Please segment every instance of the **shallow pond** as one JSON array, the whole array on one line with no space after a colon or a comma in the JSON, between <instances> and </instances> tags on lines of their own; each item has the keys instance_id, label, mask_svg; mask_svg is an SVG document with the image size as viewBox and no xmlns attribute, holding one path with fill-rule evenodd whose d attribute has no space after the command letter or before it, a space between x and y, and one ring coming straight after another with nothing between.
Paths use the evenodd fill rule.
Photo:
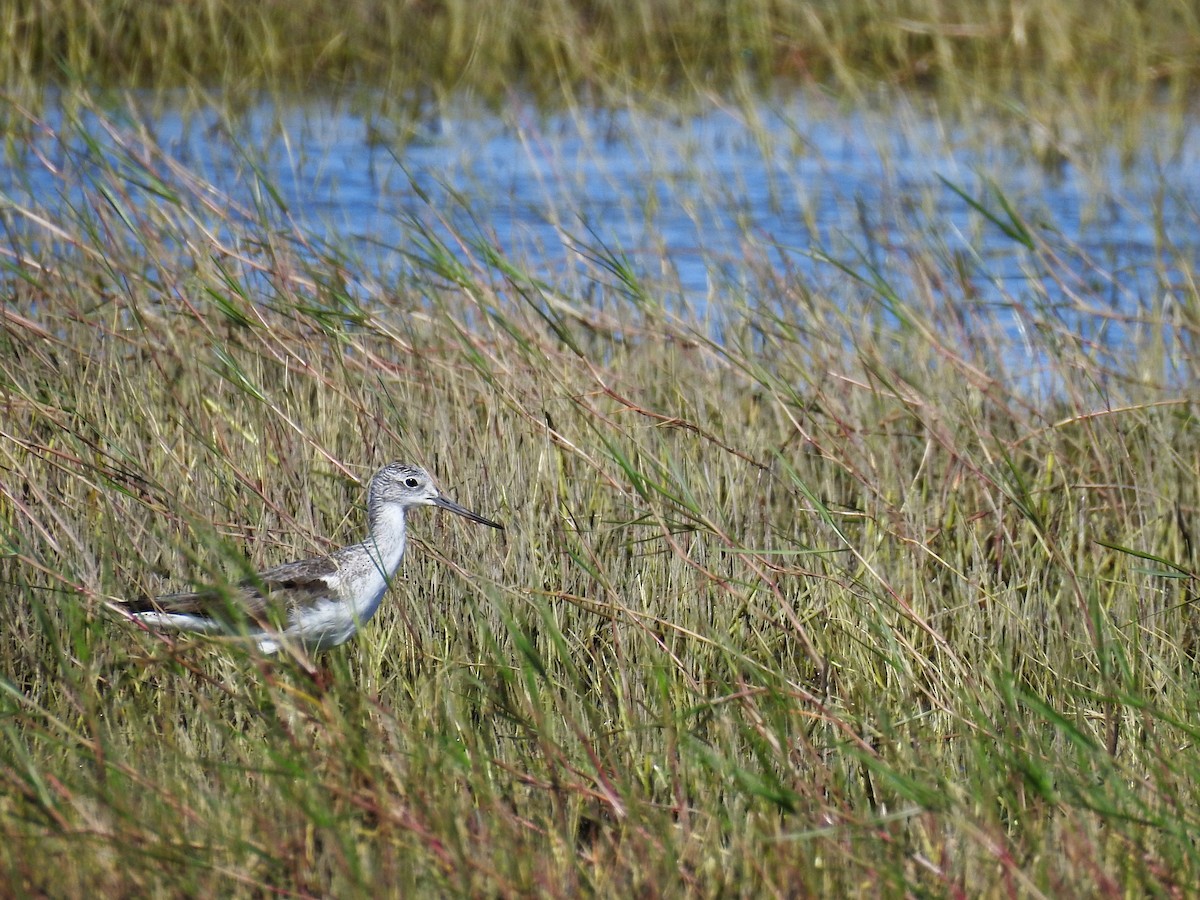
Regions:
<instances>
[{"instance_id":1,"label":"shallow pond","mask_svg":"<svg viewBox=\"0 0 1200 900\"><path fill-rule=\"evenodd\" d=\"M703 310L743 299L755 287L746 260L764 261L829 291L883 282L902 298L911 286L910 259L931 254L948 276L962 276L946 298L995 305L1031 303L1043 308L1103 307L1121 316L1136 315L1188 285L1197 255L1200 145L1188 130L1163 124L1146 127L1142 144L1122 159L1116 149L1065 144L1066 155L1030 151L1038 136L1012 124L949 125L914 101L849 112L821 94L763 100L758 107L717 107L698 114L590 111L544 114L516 97L504 110L446 110L403 138L394 125L333 102L311 102L282 109L265 104L232 120L215 112L161 112L135 120L169 156L246 207L257 207L350 254L368 294L419 267L424 235L467 252L460 238L480 239L529 274L581 298L620 284L611 263L628 264L649 296ZM102 128L62 129L59 113L45 114L46 129L10 143L0 176L7 228L31 228L28 217L10 214L13 205L54 217L87 189L87 165L113 148ZM1049 252L1059 270L1051 280L1036 277Z\"/></svg>"}]
</instances>

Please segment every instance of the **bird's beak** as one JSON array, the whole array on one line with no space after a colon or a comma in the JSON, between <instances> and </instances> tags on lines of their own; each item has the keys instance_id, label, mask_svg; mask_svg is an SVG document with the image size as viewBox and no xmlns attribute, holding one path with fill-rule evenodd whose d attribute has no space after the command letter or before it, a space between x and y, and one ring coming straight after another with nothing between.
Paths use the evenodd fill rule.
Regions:
<instances>
[{"instance_id":1,"label":"bird's beak","mask_svg":"<svg viewBox=\"0 0 1200 900\"><path fill-rule=\"evenodd\" d=\"M504 531L504 526L496 522L483 517L452 500L440 494L431 500L432 505L451 511L472 521Z\"/></svg>"}]
</instances>

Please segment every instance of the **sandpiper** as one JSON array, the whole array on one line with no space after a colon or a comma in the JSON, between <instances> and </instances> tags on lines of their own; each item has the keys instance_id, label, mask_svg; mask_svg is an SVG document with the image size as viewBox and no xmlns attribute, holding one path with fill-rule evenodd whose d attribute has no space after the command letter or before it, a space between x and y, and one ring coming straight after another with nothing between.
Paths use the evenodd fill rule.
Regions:
<instances>
[{"instance_id":1,"label":"sandpiper","mask_svg":"<svg viewBox=\"0 0 1200 900\"><path fill-rule=\"evenodd\" d=\"M133 618L154 628L251 636L264 653L273 653L289 642L306 651L322 650L345 643L374 615L403 556L406 540L405 510L429 505L444 508L478 523L502 530L503 526L468 509L443 495L424 468L393 462L379 470L370 481L367 494L369 533L364 541L339 549L331 554L276 566L233 586L124 601L121 607Z\"/></svg>"}]
</instances>

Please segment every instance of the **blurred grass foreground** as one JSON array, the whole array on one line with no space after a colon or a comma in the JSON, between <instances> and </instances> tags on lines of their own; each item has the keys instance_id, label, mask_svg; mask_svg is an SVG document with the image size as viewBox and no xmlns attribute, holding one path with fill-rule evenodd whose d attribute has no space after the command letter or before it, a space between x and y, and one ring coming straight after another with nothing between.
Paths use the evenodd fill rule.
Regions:
<instances>
[{"instance_id":1,"label":"blurred grass foreground","mask_svg":"<svg viewBox=\"0 0 1200 900\"><path fill-rule=\"evenodd\" d=\"M1064 262L1057 222L1030 219L1005 195L968 196L980 223L1020 250L1024 280L979 303L982 260L950 249L937 227L888 208L909 250L817 285L747 232L719 306L664 297L661 285L596 235L577 249L587 271L568 285L435 208L409 219L391 247L407 266L385 283L365 283L351 242L313 238L280 205L268 171L246 166L256 203L239 202L170 153L146 123L100 104L75 80L53 121L8 97L7 184L35 166L53 189L0 195L0 609L0 865L7 895L204 895L1189 896L1200 879L1196 572L1200 570L1195 259L1160 234L1160 291L1129 309L1110 303L1113 274ZM379 615L356 641L323 657L331 676L323 692L288 659L264 659L236 641L151 635L111 614L106 599L237 579L245 568L322 552L361 533L362 479L393 457L426 464L459 501L507 524L502 541L430 513L412 516L413 546ZM162 4L46 3L6 6L0 28L26 37L5 63L41 80L58 60L71 78L138 82L173 65L229 75L237 58L289 65L267 34L286 4ZM507 48L573 77L576 64L611 69L598 47L621 47L632 73L645 41L683 16L684 4L495 4L471 14L510 29ZM1188 87L1197 28L1185 4L1159 18L1113 2L1089 19L1154 87ZM870 19L825 50L828 67L872 71L888 45L901 62L920 34L932 59L952 38L899 5ZM719 30L776 49L785 19L810 36L857 6L734 3ZM347 4L340 14L381 41L423 16L431 60L466 13L456 4ZM997 69L1017 73L1016 21L1080 23L1082 4L1005 5ZM313 44L305 73L369 71L380 45L352 31L338 44ZM483 55L494 39L483 23L457 38ZM1057 59L1049 25L1025 42ZM478 72L510 73L491 57L472 55ZM555 42L515 13L533 7Z\"/></svg>"}]
</instances>

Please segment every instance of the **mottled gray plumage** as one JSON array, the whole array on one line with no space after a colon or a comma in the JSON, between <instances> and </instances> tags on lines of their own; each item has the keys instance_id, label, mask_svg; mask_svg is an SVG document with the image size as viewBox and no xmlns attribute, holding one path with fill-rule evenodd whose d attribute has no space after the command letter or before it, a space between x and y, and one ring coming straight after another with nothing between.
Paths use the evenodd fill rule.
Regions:
<instances>
[{"instance_id":1,"label":"mottled gray plumage","mask_svg":"<svg viewBox=\"0 0 1200 900\"><path fill-rule=\"evenodd\" d=\"M133 618L149 626L175 630L252 635L264 652L273 653L289 640L308 650L321 650L346 642L374 615L403 556L406 541L405 510L426 504L447 509L471 520L501 530L503 526L473 512L442 495L427 472L416 466L391 462L372 478L368 488L369 533L365 540L327 555L276 566L225 590L215 588L126 601L122 607Z\"/></svg>"}]
</instances>

